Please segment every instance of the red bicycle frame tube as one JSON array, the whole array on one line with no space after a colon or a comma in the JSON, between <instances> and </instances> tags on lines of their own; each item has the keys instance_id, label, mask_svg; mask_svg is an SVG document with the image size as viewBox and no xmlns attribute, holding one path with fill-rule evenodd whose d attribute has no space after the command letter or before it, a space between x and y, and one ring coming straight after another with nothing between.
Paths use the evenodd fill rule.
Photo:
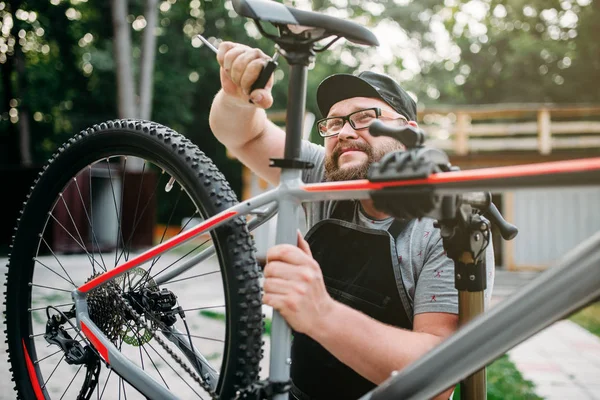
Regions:
<instances>
[{"instance_id":1,"label":"red bicycle frame tube","mask_svg":"<svg viewBox=\"0 0 600 400\"><path fill-rule=\"evenodd\" d=\"M522 178L535 178L528 184L533 185L540 181L540 177L548 177L555 183L543 182L542 186L546 187L562 185L558 180L561 176L569 180L567 185L590 184L590 178L596 178L600 172L600 157L593 158L520 165L512 166L487 168L441 173L435 174L423 179L372 182L368 180L360 180L309 184L304 186L304 191L315 192L353 190L381 190L387 188L395 188L421 186L430 186L442 191L446 188L462 191L472 191L474 187L488 188L505 184L506 186L523 187L522 183L518 185L513 180L518 179L522 182L526 182ZM585 177L581 180L574 179L572 175L578 175ZM600 178L595 183L600 185Z\"/></svg>"},{"instance_id":2,"label":"red bicycle frame tube","mask_svg":"<svg viewBox=\"0 0 600 400\"><path fill-rule=\"evenodd\" d=\"M77 289L80 293L85 293L89 291L136 266L156 257L161 253L170 249L204 232L236 215L236 211L226 210L206 220L202 223L156 246L136 257L115 268L108 271L84 284Z\"/></svg>"}]
</instances>

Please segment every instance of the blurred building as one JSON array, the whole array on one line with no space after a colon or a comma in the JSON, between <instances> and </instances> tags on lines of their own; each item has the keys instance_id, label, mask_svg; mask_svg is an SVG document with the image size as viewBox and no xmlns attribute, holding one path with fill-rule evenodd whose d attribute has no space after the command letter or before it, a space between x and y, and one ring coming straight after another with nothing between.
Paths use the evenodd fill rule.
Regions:
<instances>
[{"instance_id":1,"label":"blurred building","mask_svg":"<svg viewBox=\"0 0 600 400\"><path fill-rule=\"evenodd\" d=\"M495 105L428 108L419 110L419 118L421 125L429 135L428 145L445 150L450 156L452 164L464 169L526 164L600 156L600 105L517 104L493 104ZM600 181L598 186L523 190L512 192L494 193L494 201L505 218L519 228L519 234L513 241L504 242L495 234L496 265L509 270L539 270L547 268L578 244L600 229Z\"/></svg>"}]
</instances>

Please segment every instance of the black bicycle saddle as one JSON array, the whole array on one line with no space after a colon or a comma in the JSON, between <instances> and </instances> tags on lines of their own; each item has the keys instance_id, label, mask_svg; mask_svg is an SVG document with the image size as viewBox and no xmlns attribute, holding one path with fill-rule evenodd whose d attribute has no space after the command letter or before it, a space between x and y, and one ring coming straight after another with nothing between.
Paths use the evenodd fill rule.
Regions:
<instances>
[{"instance_id":1,"label":"black bicycle saddle","mask_svg":"<svg viewBox=\"0 0 600 400\"><path fill-rule=\"evenodd\" d=\"M338 36L343 37L354 43L371 46L378 46L379 43L375 35L368 29L354 22L330 16L315 12L300 10L293 8L271 0L233 0L233 5L234 9L239 15L253 19L274 24L293 25L324 30L327 33L323 36Z\"/></svg>"}]
</instances>

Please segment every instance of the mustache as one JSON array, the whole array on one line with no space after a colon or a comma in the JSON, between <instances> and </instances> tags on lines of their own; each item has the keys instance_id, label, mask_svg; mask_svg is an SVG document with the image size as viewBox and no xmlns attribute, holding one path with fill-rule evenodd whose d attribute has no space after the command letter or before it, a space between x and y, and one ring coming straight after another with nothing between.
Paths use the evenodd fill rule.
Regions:
<instances>
[{"instance_id":1,"label":"mustache","mask_svg":"<svg viewBox=\"0 0 600 400\"><path fill-rule=\"evenodd\" d=\"M362 142L358 142L350 144L338 143L334 149L333 149L331 157L336 163L343 151L353 150L357 151L361 151L371 157L372 151L371 147L367 144Z\"/></svg>"}]
</instances>

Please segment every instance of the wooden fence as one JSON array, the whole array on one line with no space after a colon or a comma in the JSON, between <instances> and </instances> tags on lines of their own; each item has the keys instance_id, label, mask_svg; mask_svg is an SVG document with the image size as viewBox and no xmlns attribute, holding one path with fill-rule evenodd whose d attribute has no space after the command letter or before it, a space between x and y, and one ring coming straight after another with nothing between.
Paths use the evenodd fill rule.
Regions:
<instances>
[{"instance_id":1,"label":"wooden fence","mask_svg":"<svg viewBox=\"0 0 600 400\"><path fill-rule=\"evenodd\" d=\"M427 144L459 156L478 152L533 151L545 156L556 150L600 148L600 105L577 105L533 104L518 104L472 105L446 107L426 107L419 110L418 121L428 136Z\"/></svg>"}]
</instances>

